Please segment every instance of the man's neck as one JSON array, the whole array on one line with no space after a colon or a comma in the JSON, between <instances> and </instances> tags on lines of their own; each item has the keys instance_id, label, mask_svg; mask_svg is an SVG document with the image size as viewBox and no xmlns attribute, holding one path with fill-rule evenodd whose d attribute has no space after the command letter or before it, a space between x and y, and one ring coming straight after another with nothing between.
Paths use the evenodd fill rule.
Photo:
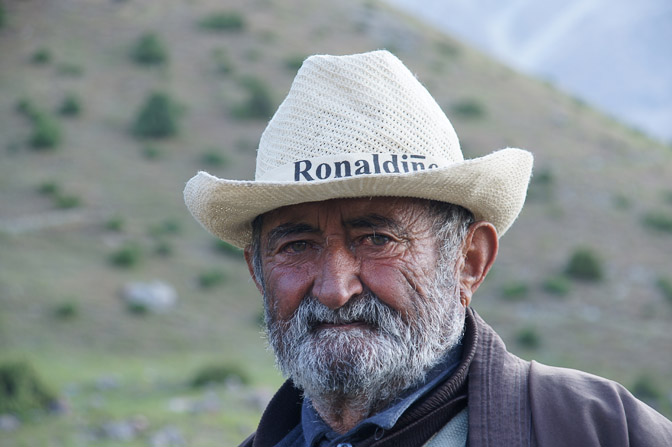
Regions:
<instances>
[{"instance_id":1,"label":"man's neck","mask_svg":"<svg viewBox=\"0 0 672 447\"><path fill-rule=\"evenodd\" d=\"M331 396L326 398L318 398L312 399L312 405L321 418L337 433L342 434L346 433L368 417L375 413L378 408L384 407L385 402L380 402L373 408L369 402L362 402L363 398L352 398L340 396L336 397Z\"/></svg>"}]
</instances>

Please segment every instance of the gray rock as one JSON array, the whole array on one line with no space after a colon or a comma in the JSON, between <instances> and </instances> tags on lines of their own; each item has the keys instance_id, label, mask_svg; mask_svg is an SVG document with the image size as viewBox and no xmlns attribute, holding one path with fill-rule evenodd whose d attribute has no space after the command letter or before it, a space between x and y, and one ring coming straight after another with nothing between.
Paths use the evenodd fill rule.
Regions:
<instances>
[{"instance_id":1,"label":"gray rock","mask_svg":"<svg viewBox=\"0 0 672 447\"><path fill-rule=\"evenodd\" d=\"M9 414L0 414L0 431L8 432L9 431L13 431L17 429L21 426L21 422L16 416Z\"/></svg>"},{"instance_id":2,"label":"gray rock","mask_svg":"<svg viewBox=\"0 0 672 447\"><path fill-rule=\"evenodd\" d=\"M150 312L166 312L170 310L175 306L178 297L174 288L170 285L162 281L156 280L149 282L139 282L129 283L124 286L121 294L123 299L127 305L137 307L143 308Z\"/></svg>"}]
</instances>

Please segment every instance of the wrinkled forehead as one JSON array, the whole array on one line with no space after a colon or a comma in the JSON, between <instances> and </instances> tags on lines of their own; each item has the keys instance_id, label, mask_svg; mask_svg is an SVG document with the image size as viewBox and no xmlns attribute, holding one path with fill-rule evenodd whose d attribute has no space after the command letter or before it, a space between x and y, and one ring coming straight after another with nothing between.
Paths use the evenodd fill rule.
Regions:
<instances>
[{"instance_id":1,"label":"wrinkled forehead","mask_svg":"<svg viewBox=\"0 0 672 447\"><path fill-rule=\"evenodd\" d=\"M412 225L421 216L426 216L430 201L422 199L394 197L371 197L367 198L348 198L304 203L282 207L266 213L262 216L262 234L277 226L292 223L303 222L319 228L324 226L329 222L338 222L342 224L360 218L378 218L383 221L387 220L403 224Z\"/></svg>"}]
</instances>

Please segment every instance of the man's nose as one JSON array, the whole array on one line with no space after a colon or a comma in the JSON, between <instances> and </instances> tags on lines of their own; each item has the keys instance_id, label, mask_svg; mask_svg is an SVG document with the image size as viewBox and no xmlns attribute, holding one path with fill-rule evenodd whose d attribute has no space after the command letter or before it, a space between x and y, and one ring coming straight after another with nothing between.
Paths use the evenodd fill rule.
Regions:
<instances>
[{"instance_id":1,"label":"man's nose","mask_svg":"<svg viewBox=\"0 0 672 447\"><path fill-rule=\"evenodd\" d=\"M326 247L320 257L318 272L313 288L313 294L321 303L333 310L344 306L352 297L363 293L363 286L360 279L360 266L359 261L349 248L343 242Z\"/></svg>"}]
</instances>

